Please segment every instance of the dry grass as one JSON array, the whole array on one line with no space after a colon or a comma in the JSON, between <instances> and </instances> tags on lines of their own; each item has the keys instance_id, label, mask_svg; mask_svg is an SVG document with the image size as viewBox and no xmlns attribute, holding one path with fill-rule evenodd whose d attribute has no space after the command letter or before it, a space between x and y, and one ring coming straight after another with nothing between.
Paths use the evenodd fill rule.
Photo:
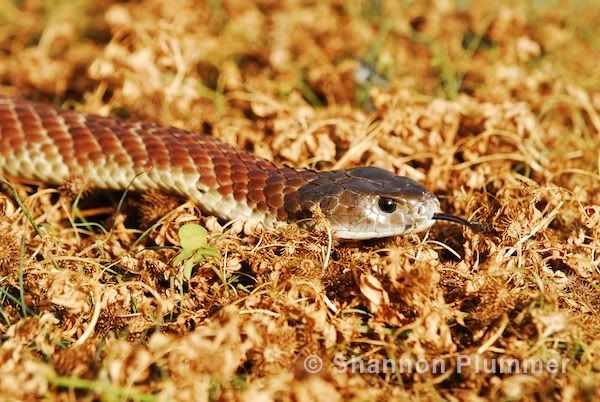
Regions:
<instances>
[{"instance_id":1,"label":"dry grass","mask_svg":"<svg viewBox=\"0 0 600 402\"><path fill-rule=\"evenodd\" d=\"M106 0L0 1L0 90L88 112L143 119L205 132L279 162L325 169L363 165L377 165L417 179L441 196L445 211L493 224L496 234L486 237L449 224L438 224L426 235L367 242L329 245L326 230L309 233L290 226L268 234L238 223L226 226L201 216L196 206L151 194L119 209L116 201L89 206L78 198L85 188L76 180L59 190L15 183L0 195L0 398L11 400L46 398L50 400L241 400L245 401L426 400L543 400L592 401L600 398L600 228L600 11L593 1L509 2L434 1L428 4L387 0L296 2L226 0L117 2ZM202 222L209 230L209 241L222 255L197 265L188 281L171 262L178 251L177 229L186 222ZM567 365L564 374L479 372L472 366L457 372L461 354L486 359L554 359ZM442 360L448 365L444 373L357 373L337 363L351 359ZM318 374L308 373L302 366L309 355L320 356L325 366Z\"/></svg>"}]
</instances>

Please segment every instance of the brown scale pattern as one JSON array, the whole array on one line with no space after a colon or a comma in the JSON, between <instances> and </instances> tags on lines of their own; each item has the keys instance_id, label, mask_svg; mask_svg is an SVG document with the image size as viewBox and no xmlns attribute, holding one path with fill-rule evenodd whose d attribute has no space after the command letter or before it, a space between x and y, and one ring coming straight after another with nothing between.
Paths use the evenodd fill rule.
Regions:
<instances>
[{"instance_id":1,"label":"brown scale pattern","mask_svg":"<svg viewBox=\"0 0 600 402\"><path fill-rule=\"evenodd\" d=\"M214 189L224 196L231 196L238 202L244 202L252 209L273 215L280 220L293 220L305 216L307 211L300 206L296 190L316 177L317 172L276 166L272 162L261 159L208 136L175 128L162 127L151 123L123 121L71 111L62 111L51 106L29 102L21 99L0 96L0 161L8 164L11 158L40 157L45 163L65 165L71 173L82 167L93 166L100 169L109 167L138 172L153 168L167 174L177 171L186 175L200 174L199 183L210 189ZM50 180L58 185L67 177L57 177ZM34 166L31 170L31 176L39 176ZM0 164L0 172L6 173L6 168Z\"/></svg>"}]
</instances>

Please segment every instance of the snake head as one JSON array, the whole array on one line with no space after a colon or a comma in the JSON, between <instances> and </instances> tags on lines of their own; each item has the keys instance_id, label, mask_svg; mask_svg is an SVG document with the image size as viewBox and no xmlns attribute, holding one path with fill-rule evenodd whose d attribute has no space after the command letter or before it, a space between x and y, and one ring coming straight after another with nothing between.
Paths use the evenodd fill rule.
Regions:
<instances>
[{"instance_id":1,"label":"snake head","mask_svg":"<svg viewBox=\"0 0 600 402\"><path fill-rule=\"evenodd\" d=\"M317 204L330 223L335 235L343 239L362 239L386 237L422 231L433 225L435 213L439 212L440 204L435 195L413 180L406 177L396 176L386 170L374 167L361 167L342 171L334 171L321 174L298 189L298 201L304 212Z\"/></svg>"}]
</instances>

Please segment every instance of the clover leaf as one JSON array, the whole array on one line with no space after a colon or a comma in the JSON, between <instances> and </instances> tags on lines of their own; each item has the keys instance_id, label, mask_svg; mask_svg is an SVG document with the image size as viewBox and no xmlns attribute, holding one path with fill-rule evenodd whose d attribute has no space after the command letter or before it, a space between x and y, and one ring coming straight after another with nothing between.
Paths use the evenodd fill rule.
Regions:
<instances>
[{"instance_id":1,"label":"clover leaf","mask_svg":"<svg viewBox=\"0 0 600 402\"><path fill-rule=\"evenodd\" d=\"M183 275L186 280L190 280L193 267L200 262L210 257L217 257L220 255L218 251L215 247L208 245L208 233L206 229L198 224L190 223L181 226L178 232L182 249L178 255L172 260L173 266L177 266L183 262Z\"/></svg>"}]
</instances>

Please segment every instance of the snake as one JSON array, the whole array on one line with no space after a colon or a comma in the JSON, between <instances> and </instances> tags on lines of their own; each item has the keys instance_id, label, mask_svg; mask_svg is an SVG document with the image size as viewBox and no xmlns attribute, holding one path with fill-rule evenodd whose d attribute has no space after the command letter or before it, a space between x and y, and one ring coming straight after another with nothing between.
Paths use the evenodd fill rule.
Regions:
<instances>
[{"instance_id":1,"label":"snake","mask_svg":"<svg viewBox=\"0 0 600 402\"><path fill-rule=\"evenodd\" d=\"M273 228L283 223L296 223L307 228L316 225L318 213L327 220L333 235L341 239L365 239L389 237L424 231L432 226L436 220L445 220L473 226L472 222L441 212L438 197L414 180L374 166L327 171L319 171L281 166L221 141L211 135L147 122L123 120L58 108L48 104L33 102L14 96L0 95L0 174L23 179L37 180L50 185L60 185L75 177L84 177L91 188L123 191L129 189L139 192L156 191L175 194L193 200L205 212L225 221L236 220L255 220L267 228Z\"/></svg>"}]
</instances>

